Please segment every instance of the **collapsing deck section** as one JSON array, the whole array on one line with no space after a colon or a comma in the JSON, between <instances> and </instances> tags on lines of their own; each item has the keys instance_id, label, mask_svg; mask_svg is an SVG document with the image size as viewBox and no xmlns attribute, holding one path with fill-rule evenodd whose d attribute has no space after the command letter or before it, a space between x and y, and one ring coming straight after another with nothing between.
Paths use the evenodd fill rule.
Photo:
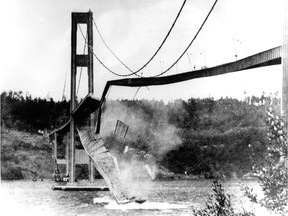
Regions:
<instances>
[{"instance_id":1,"label":"collapsing deck section","mask_svg":"<svg viewBox=\"0 0 288 216\"><path fill-rule=\"evenodd\" d=\"M122 181L120 177L120 172L117 160L117 158L111 154L105 146L103 141L99 135L94 134L92 129L85 130L81 130L77 129L81 142L86 151L92 159L95 166L104 179L109 188L110 191L113 195L118 203L121 204L127 203L136 199L130 195L127 187Z\"/></svg>"},{"instance_id":2,"label":"collapsing deck section","mask_svg":"<svg viewBox=\"0 0 288 216\"><path fill-rule=\"evenodd\" d=\"M94 166L104 179L111 193L119 204L122 204L134 201L139 202L143 202L144 200L136 195L129 191L129 187L125 184L125 180L121 179L121 172L119 166L119 158L106 147L103 140L99 134L95 134L95 129L89 128L85 122L83 124L83 119L85 119L99 108L101 102L90 94L82 100L72 114L75 118L79 137L84 150L76 149L75 152L75 164L83 164L83 154L85 150L85 160L84 164L89 162L89 156L92 160ZM69 132L70 121L69 121L61 127L55 130L50 134L50 138L52 139L60 135L62 136ZM121 136L122 139L124 139L129 127L120 121L117 121L116 127L114 133ZM57 159L57 138L54 142L54 155L56 163L61 164L66 164L68 168L69 161L66 154L66 159ZM141 168L149 174L152 179L155 177L154 173L151 174L151 168L147 164ZM89 187L93 187L92 183ZM83 188L82 184L79 188ZM74 189L78 187L74 186ZM64 189L61 186L60 189Z\"/></svg>"}]
</instances>

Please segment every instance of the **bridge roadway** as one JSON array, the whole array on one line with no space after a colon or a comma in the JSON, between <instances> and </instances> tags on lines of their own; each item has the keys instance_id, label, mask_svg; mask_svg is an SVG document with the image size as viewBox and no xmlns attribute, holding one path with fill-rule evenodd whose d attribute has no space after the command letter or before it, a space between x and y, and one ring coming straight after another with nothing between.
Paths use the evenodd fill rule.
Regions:
<instances>
[{"instance_id":1,"label":"bridge roadway","mask_svg":"<svg viewBox=\"0 0 288 216\"><path fill-rule=\"evenodd\" d=\"M282 54L282 48L283 47L279 46L274 48L258 53L236 61L212 67L199 70L185 72L178 74L168 76L158 77L132 78L113 80L107 82L103 91L101 99L101 104L105 101L106 95L111 85L112 86L121 86L136 87L158 85L165 85L174 83L181 82L193 79L213 76L225 74L244 70L261 67L274 65L281 64ZM98 122L97 126L96 133L100 133L101 117L101 109L99 109L98 118Z\"/></svg>"},{"instance_id":2,"label":"bridge roadway","mask_svg":"<svg viewBox=\"0 0 288 216\"><path fill-rule=\"evenodd\" d=\"M112 80L107 82L102 95L101 101L103 101L105 98L110 86L123 86L138 87L142 86L163 85L175 83L189 80L193 79L213 76L225 74L244 70L261 67L273 65L281 64L282 47L279 46L247 57L236 61L212 67L199 70L191 71L186 72L174 75L159 77L135 78L128 78L124 79Z\"/></svg>"}]
</instances>

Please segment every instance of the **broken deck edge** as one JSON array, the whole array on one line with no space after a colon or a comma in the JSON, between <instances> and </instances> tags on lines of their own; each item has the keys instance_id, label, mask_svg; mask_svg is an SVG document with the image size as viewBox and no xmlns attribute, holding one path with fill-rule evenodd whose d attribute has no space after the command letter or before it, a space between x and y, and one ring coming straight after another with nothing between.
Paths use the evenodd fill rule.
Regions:
<instances>
[{"instance_id":1,"label":"broken deck edge","mask_svg":"<svg viewBox=\"0 0 288 216\"><path fill-rule=\"evenodd\" d=\"M109 188L106 186L96 186L90 185L86 186L88 185L83 186L81 185L82 186L76 185L54 185L52 188L52 190L56 190L71 191L109 191Z\"/></svg>"}]
</instances>

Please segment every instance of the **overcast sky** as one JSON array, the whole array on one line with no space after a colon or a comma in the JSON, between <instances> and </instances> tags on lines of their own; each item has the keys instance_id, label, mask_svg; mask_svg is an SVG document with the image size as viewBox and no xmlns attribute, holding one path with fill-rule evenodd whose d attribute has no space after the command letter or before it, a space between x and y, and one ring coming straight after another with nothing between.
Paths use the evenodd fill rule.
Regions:
<instances>
[{"instance_id":1,"label":"overcast sky","mask_svg":"<svg viewBox=\"0 0 288 216\"><path fill-rule=\"evenodd\" d=\"M106 42L122 61L134 70L139 69L153 54L161 43L174 20L184 0L60 0L8 0L0 3L1 32L0 37L1 48L0 91L9 90L28 92L35 97L44 97L48 95L56 100L61 100L66 76L65 96L70 99L70 52L71 12L86 12L91 9L94 18ZM284 0L219 0L208 20L192 46L175 67L170 70L166 75L188 71L194 68L198 69L204 66L214 66L238 59L281 45L283 24ZM136 97L137 99L146 98L162 99L166 101L178 98L186 99L192 97L244 97L244 92L258 96L264 91L269 94L278 91L281 95L281 65L232 74L194 80L182 83L158 87L141 88ZM142 71L144 76L152 76L159 73L169 67L180 55L194 36L215 0L187 0L186 4L179 19L164 46L148 67ZM94 40L94 52L109 68L118 73L123 74L130 73L111 54L103 44L94 26L93 28ZM94 58L94 70L95 96L100 97L107 80L119 79L104 68ZM133 98L137 88L116 88L112 87L108 98ZM87 76L84 69L80 84L79 97L85 96L87 92ZM83 40L79 34L78 43L83 46Z\"/></svg>"}]
</instances>

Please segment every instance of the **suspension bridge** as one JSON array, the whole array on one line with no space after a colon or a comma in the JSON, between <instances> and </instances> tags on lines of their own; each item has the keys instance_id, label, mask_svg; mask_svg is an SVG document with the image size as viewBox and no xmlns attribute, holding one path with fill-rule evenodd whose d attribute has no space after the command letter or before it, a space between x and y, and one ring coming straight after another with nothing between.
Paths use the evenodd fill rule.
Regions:
<instances>
[{"instance_id":1,"label":"suspension bridge","mask_svg":"<svg viewBox=\"0 0 288 216\"><path fill-rule=\"evenodd\" d=\"M54 157L57 164L66 164L66 174L69 179L68 185L82 187L75 183L75 164L89 164L89 180L92 185L94 181L94 165L103 176L110 190L114 192L114 196L118 202L126 202L128 192L117 183L118 179L116 173L112 174L107 173L107 169L101 160L109 151L98 136L101 136L101 108L105 101L106 95L111 86L117 86L140 87L160 85L167 85L204 77L210 77L225 74L239 72L245 70L282 64L283 79L282 86L282 110L287 124L288 102L288 30L287 11L286 13L283 28L283 44L278 46L235 61L225 63L211 67L198 70L182 72L174 75L164 76L166 72L173 68L184 55L198 36L216 5L218 0L216 0L193 38L187 47L174 63L164 71L151 77L144 77L138 73L145 68L151 62L158 53L176 24L183 8L187 0L185 0L182 5L176 17L164 39L151 57L138 69L134 71L119 58L106 43L99 30L93 17L93 13L90 11L86 13L80 13L76 12L72 13L71 46L71 84L70 119L66 124L52 132L50 136L54 141ZM117 73L104 64L96 54L93 48L93 24L108 49L113 55L129 71L126 75ZM93 73L93 60L95 59L108 71L117 76L122 77L121 79L111 80L107 82L100 99L94 98ZM76 76L78 67L87 67L88 77L88 94L77 106L77 83ZM57 150L59 142L59 136L67 133L70 132L70 141L66 145L66 154L65 159L58 159ZM79 29L87 47L87 55L84 48L84 54L77 54L77 30ZM76 127L85 150L77 150L75 146ZM86 37L79 24L86 24L87 28ZM86 130L79 130L83 125L83 118ZM110 166L114 163L110 156L109 162ZM130 78L133 74L137 78Z\"/></svg>"}]
</instances>

